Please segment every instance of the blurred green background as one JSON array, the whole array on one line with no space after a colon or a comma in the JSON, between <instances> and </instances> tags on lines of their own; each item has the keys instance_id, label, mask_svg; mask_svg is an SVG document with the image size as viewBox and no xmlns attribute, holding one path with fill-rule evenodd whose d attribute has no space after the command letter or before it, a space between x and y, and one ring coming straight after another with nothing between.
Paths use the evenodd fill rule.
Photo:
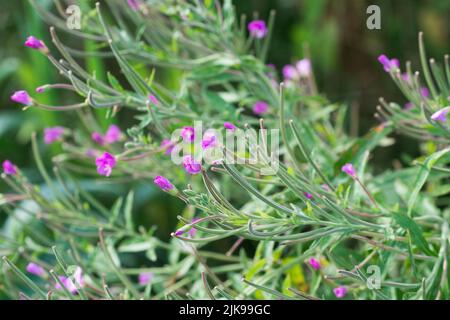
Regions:
<instances>
[{"instance_id":1,"label":"blurred green background","mask_svg":"<svg viewBox=\"0 0 450 320\"><path fill-rule=\"evenodd\" d=\"M389 101L406 102L377 62L377 56L382 53L399 58L402 63L411 59L415 71L419 67L417 36L419 30L424 31L428 55L441 61L444 54L449 52L450 16L450 0L390 0L376 1L354 0L279 0L275 1L251 0L235 0L238 13L252 17L257 11L260 18L267 19L271 9L276 10L277 15L268 62L275 64L279 71L285 64L294 62L303 57L303 45L308 42L319 88L330 100L345 103L354 107L358 115L359 125L353 133L363 134L378 123L373 117L378 97L383 96ZM56 71L42 55L32 50L26 50L22 44L30 33L50 44L48 27L36 13L27 1L0 1L0 36L2 43L0 50L0 160L9 159L20 166L31 179L38 179L30 148L31 133L53 125L73 125L73 117L69 114L50 112L35 109L22 112L20 106L11 102L9 97L14 91L22 89L33 92L38 85L62 81ZM137 191L136 210L146 209L168 213L160 215L145 215L144 225L158 224L161 233L167 236L173 228L181 207L178 203L168 200L167 195L152 188L150 183L141 183L134 187ZM418 154L417 143L396 135L397 143L393 147L385 148L375 158L374 163L381 168L389 167L394 159L400 158L404 153L413 156ZM371 3L381 7L381 30L368 30L366 26L366 9ZM50 104L69 103L60 92L51 91L39 96L42 102ZM97 74L109 68L101 59L91 58L86 60L85 65L88 70L98 70ZM60 150L58 146L41 146L47 161ZM168 85L175 82L176 72L163 76ZM53 2L49 0L39 0L40 4L51 9ZM0 184L0 192L7 190L5 184ZM92 44L87 42L83 44L87 49ZM107 195L105 201L111 200Z\"/></svg>"}]
</instances>

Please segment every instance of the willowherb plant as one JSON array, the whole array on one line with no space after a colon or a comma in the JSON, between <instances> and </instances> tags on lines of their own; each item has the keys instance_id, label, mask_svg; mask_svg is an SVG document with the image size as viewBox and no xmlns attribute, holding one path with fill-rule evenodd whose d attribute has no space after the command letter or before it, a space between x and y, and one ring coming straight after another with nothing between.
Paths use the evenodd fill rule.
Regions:
<instances>
[{"instance_id":1,"label":"willowherb plant","mask_svg":"<svg viewBox=\"0 0 450 320\"><path fill-rule=\"evenodd\" d=\"M0 248L4 262L0 290L12 298L40 299L187 299L449 299L448 257L449 231L449 126L446 116L449 111L450 71L448 55L443 68L433 59L427 60L421 33L419 41L423 78L408 62L403 73L398 61L381 54L379 61L409 102L405 107L381 99L377 115L383 122L363 137L353 138L345 132L346 107L321 97L315 84L312 64L309 55L282 70L283 81L266 61L275 13L266 20L237 18L230 0L221 6L211 1L109 1L90 7L85 3L81 30L67 29L61 3L57 1L62 17L43 9L36 0L29 1L50 26L52 45L30 36L24 45L44 54L65 80L61 83L45 84L37 88L34 96L20 89L10 97L25 107L70 112L80 119L80 125L47 128L42 135L45 144L60 143L64 152L53 158L53 173L49 172L41 159L37 134L31 138L36 163L48 190L32 184L17 164L4 160L2 177L12 191L1 196L2 209L17 226L0 234ZM110 209L76 180L81 174L118 184L136 180L155 185L186 204L169 243L132 221L133 191L118 199ZM423 156L406 167L375 175L369 162L371 152L383 146L393 129L410 136L422 143ZM103 133L93 109L106 109L109 120L128 108L136 123L126 131L113 124ZM104 78L86 71L79 60L88 55L116 61L121 73L107 73ZM44 105L35 97L53 89L71 91L80 101L69 105ZM62 43L56 30L95 42L93 51L81 51ZM178 72L180 81L171 89L157 81L160 69ZM227 252L215 252L210 244L229 238L234 242ZM134 264L135 258L145 256L147 267ZM269 130L279 130L280 144L276 134L267 135ZM211 162L202 161L208 153L214 156ZM229 140L244 148L230 148ZM172 161L182 151L180 162Z\"/></svg>"}]
</instances>

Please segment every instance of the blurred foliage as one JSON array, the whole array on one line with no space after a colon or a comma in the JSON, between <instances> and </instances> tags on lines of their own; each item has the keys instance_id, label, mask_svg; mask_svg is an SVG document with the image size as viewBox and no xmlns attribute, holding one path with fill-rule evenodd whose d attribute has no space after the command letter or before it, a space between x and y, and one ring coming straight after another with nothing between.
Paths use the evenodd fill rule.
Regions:
<instances>
[{"instance_id":1,"label":"blurred foliage","mask_svg":"<svg viewBox=\"0 0 450 320\"><path fill-rule=\"evenodd\" d=\"M346 102L356 109L356 118L360 118L358 133L363 134L377 122L373 116L380 95L389 96L398 101L404 99L401 94L384 75L376 58L383 53L396 57L404 64L408 58L416 69L420 65L418 53L417 34L421 30L425 33L429 57L441 57L448 52L448 40L450 36L450 2L446 0L434 0L430 1L418 0L399 1L391 0L346 0L342 1L324 0L272 0L236 1L237 11L251 17L257 11L261 17L268 17L270 10L276 10L277 16L268 61L273 63L279 68L286 64L297 60L304 55L305 43L309 47L319 88L332 101ZM376 155L375 164L379 164L381 168L386 168L386 164L390 166L392 159L403 153L418 156L418 150L409 138L395 136L399 143L391 148L386 148L383 153ZM381 30L369 30L366 26L366 8L370 5L378 5L381 10Z\"/></svg>"},{"instance_id":2,"label":"blurred foliage","mask_svg":"<svg viewBox=\"0 0 450 320\"><path fill-rule=\"evenodd\" d=\"M368 30L365 25L367 16L365 12L366 7L374 2L353 0L341 1L324 0L306 1L283 0L279 1L235 1L238 12L252 16L255 10L266 21L270 10L276 10L277 16L268 61L281 70L282 66L304 57L306 44L314 66L319 87L330 101L345 102L353 107L352 121L358 119L359 127L354 128L348 123L349 131L354 135L363 135L376 123L373 114L381 94L401 103L403 98L380 67L376 59L379 54L385 53L404 62L407 56L412 60L413 66L418 67L417 32L421 30L425 31L429 57L441 57L448 49L450 3L445 1L379 1L382 14L382 30ZM30 146L31 133L56 124L70 127L74 122L74 115L44 111L37 108L24 113L11 103L9 97L18 88L33 92L38 85L57 82L62 79L42 55L32 50L23 50L23 42L29 33L50 43L46 26L28 4L24 2L0 3L0 32L5 40L0 52L0 90L1 94L0 129L0 159L8 158L19 165L32 182L39 182ZM83 178L80 183L86 191L96 191L99 200L109 207L116 196L133 189L135 196L133 210L142 214L133 217L137 223L144 226L158 225L155 235L160 239L167 240L177 224L176 217L183 208L180 202L146 184L124 182L120 184L103 184ZM409 146L407 137L393 136L401 142L375 156L377 165L385 169L392 166L391 162L406 153L410 158L418 154L417 145ZM119 74L117 66L113 61L96 57L87 57L83 62L83 67L91 73L95 72L100 78L105 75L105 70L112 70ZM171 90L179 85L180 73L172 67L158 73L158 82ZM55 90L41 95L40 101L50 104L70 103L70 99ZM44 146L40 141L39 148L46 149L44 163L49 164L52 156L60 152L59 146ZM289 269L287 278L302 288L302 270ZM106 112L95 110L103 130L115 120L105 118ZM117 120L125 128L130 127L133 122L126 111L121 113ZM86 40L84 43L76 43L77 47L90 52L96 45ZM50 8L52 1L39 1L40 5ZM140 261L124 260L131 265L138 265ZM219 243L221 250L230 246ZM362 144L366 143L364 137L357 141ZM245 199L232 199L236 202L245 202ZM74 40L67 36L67 43ZM291 261L282 261L288 266ZM256 265L254 273L259 271ZM41 189L46 192L44 184ZM350 264L342 261L342 265ZM289 282L284 289L290 286Z\"/></svg>"},{"instance_id":3,"label":"blurred foliage","mask_svg":"<svg viewBox=\"0 0 450 320\"><path fill-rule=\"evenodd\" d=\"M404 61L407 57L418 67L417 34L419 30L425 31L429 57L439 57L448 51L448 39L450 35L450 3L445 0L425 1L421 0L401 1L388 0L376 1L347 0L343 1L321 0L308 1L304 0L249 0L233 2L238 12L251 17L257 11L262 18L268 17L270 10L276 10L276 20L268 61L279 68L303 56L305 43L309 46L319 87L331 101L342 101L356 106L360 119L359 133L362 134L377 121L373 117L378 98L382 94L401 99L400 93L392 87L380 69L376 58L381 52ZM0 37L3 42L0 52L0 159L14 154L13 160L25 166L30 165L29 142L30 133L50 125L64 124L66 116L36 109L23 114L16 106L11 104L9 97L16 88L22 88L31 92L41 84L55 82L58 78L57 72L47 64L45 57L34 51L24 50L23 42L30 33L46 41L50 41L47 26L27 2L23 1L0 1ZM366 7L371 4L377 4L381 7L382 30L367 30L366 25ZM417 155L416 148L407 143L402 143L394 148L387 149L378 162L388 164L397 154L405 152ZM88 70L103 70L102 59L88 57L86 64ZM177 82L177 72L168 71L162 77L166 86ZM41 96L43 102L56 103L59 94L53 91ZM50 0L40 0L40 4L49 8L54 3ZM87 40L83 46L87 49L91 45ZM409 142L407 138L396 137L402 141Z\"/></svg>"}]
</instances>

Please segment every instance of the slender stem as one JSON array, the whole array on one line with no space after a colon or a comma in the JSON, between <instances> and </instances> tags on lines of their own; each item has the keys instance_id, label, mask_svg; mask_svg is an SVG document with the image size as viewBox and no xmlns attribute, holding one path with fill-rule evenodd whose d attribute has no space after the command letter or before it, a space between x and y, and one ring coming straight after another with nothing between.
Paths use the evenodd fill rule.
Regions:
<instances>
[{"instance_id":1,"label":"slender stem","mask_svg":"<svg viewBox=\"0 0 450 320\"><path fill-rule=\"evenodd\" d=\"M354 180L356 180L362 188L367 195L371 201L375 206L375 207L381 211L381 209L376 201L372 195L366 187L360 180L358 177L354 177Z\"/></svg>"}]
</instances>

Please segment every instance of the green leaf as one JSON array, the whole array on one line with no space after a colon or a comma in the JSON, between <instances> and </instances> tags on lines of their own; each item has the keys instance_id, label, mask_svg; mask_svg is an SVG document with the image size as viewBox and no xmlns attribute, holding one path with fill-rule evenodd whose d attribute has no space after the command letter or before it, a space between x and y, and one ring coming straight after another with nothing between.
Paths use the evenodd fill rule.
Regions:
<instances>
[{"instance_id":1,"label":"green leaf","mask_svg":"<svg viewBox=\"0 0 450 320\"><path fill-rule=\"evenodd\" d=\"M151 241L145 241L143 242L133 242L120 245L118 249L118 252L139 252L146 251L154 247L155 246L153 242Z\"/></svg>"},{"instance_id":2,"label":"green leaf","mask_svg":"<svg viewBox=\"0 0 450 320\"><path fill-rule=\"evenodd\" d=\"M408 204L408 211L407 213L409 217L416 202L418 196L421 189L425 183L429 175L430 171L439 159L443 156L450 151L450 148L447 148L435 153L430 156L426 158L415 180L414 184L414 188L409 199Z\"/></svg>"},{"instance_id":3,"label":"green leaf","mask_svg":"<svg viewBox=\"0 0 450 320\"><path fill-rule=\"evenodd\" d=\"M133 230L133 221L132 212L134 197L134 192L132 191L130 191L127 196L125 203L124 212L126 227L129 230Z\"/></svg>"},{"instance_id":4,"label":"green leaf","mask_svg":"<svg viewBox=\"0 0 450 320\"><path fill-rule=\"evenodd\" d=\"M213 110L216 110L221 113L225 116L229 117L233 115L235 110L233 106L229 103L224 100L220 95L214 92L210 91L204 91L203 95L208 104L209 105L210 105Z\"/></svg>"},{"instance_id":5,"label":"green leaf","mask_svg":"<svg viewBox=\"0 0 450 320\"><path fill-rule=\"evenodd\" d=\"M435 254L431 249L430 251L428 243L423 235L423 232L419 225L418 225L410 218L404 215L398 213L394 213L393 216L396 222L403 228L409 231L411 235L411 239L415 245L421 249L424 252L429 255L435 255Z\"/></svg>"},{"instance_id":6,"label":"green leaf","mask_svg":"<svg viewBox=\"0 0 450 320\"><path fill-rule=\"evenodd\" d=\"M121 85L115 76L108 72L107 75L108 81L112 87L116 90L120 92L125 92L125 90Z\"/></svg>"}]
</instances>

